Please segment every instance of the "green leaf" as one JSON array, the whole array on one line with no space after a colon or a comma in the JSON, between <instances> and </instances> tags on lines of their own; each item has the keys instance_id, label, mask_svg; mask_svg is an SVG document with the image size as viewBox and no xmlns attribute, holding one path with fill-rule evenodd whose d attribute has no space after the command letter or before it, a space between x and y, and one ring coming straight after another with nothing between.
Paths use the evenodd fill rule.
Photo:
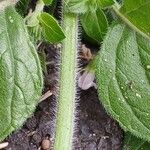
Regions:
<instances>
[{"instance_id":1,"label":"green leaf","mask_svg":"<svg viewBox=\"0 0 150 150\"><path fill-rule=\"evenodd\" d=\"M7 6L13 6L20 0L0 0L0 10L4 10Z\"/></svg>"},{"instance_id":2,"label":"green leaf","mask_svg":"<svg viewBox=\"0 0 150 150\"><path fill-rule=\"evenodd\" d=\"M62 41L65 37L64 33L63 33L62 29L57 22L52 16L47 13L43 12L45 13L41 13L40 17L39 15L39 20L43 29L44 33L45 39L51 43L54 43Z\"/></svg>"},{"instance_id":3,"label":"green leaf","mask_svg":"<svg viewBox=\"0 0 150 150\"><path fill-rule=\"evenodd\" d=\"M150 36L150 0L124 0L124 1L123 5L119 11L120 11L119 13L120 17L128 24L134 24L132 25L135 30L138 30L149 36Z\"/></svg>"},{"instance_id":4,"label":"green leaf","mask_svg":"<svg viewBox=\"0 0 150 150\"><path fill-rule=\"evenodd\" d=\"M149 150L150 146L150 143L147 142L143 140L132 135L131 133L127 132L125 134L123 146L123 150Z\"/></svg>"},{"instance_id":5,"label":"green leaf","mask_svg":"<svg viewBox=\"0 0 150 150\"><path fill-rule=\"evenodd\" d=\"M81 19L81 23L83 28L88 36L92 38L98 42L99 43L100 43L107 31L108 24L107 19L105 15L102 10L98 9L95 11L89 11L83 15L82 15Z\"/></svg>"},{"instance_id":6,"label":"green leaf","mask_svg":"<svg viewBox=\"0 0 150 150\"><path fill-rule=\"evenodd\" d=\"M65 3L68 3L66 5L68 9L70 12L79 14L80 12L80 14L83 13L87 12L89 7L88 2L90 0L67 0L69 1Z\"/></svg>"},{"instance_id":7,"label":"green leaf","mask_svg":"<svg viewBox=\"0 0 150 150\"><path fill-rule=\"evenodd\" d=\"M112 0L97 0L97 2L101 8L105 8L109 7L114 4L114 1Z\"/></svg>"},{"instance_id":8,"label":"green leaf","mask_svg":"<svg viewBox=\"0 0 150 150\"><path fill-rule=\"evenodd\" d=\"M65 1L68 11L70 12L78 14L83 14L90 10L93 11L94 9L94 11L98 9L99 8L106 8L114 4L114 1L112 0L67 0Z\"/></svg>"},{"instance_id":9,"label":"green leaf","mask_svg":"<svg viewBox=\"0 0 150 150\"><path fill-rule=\"evenodd\" d=\"M146 140L150 141L150 60L150 40L143 37L123 24L115 24L109 31L103 44L102 49L97 59L97 70L96 74L97 78L98 92L102 102L107 111L117 120L125 131L129 131L133 134Z\"/></svg>"},{"instance_id":10,"label":"green leaf","mask_svg":"<svg viewBox=\"0 0 150 150\"><path fill-rule=\"evenodd\" d=\"M54 0L43 0L44 4L47 5L51 5L53 1Z\"/></svg>"},{"instance_id":11,"label":"green leaf","mask_svg":"<svg viewBox=\"0 0 150 150\"><path fill-rule=\"evenodd\" d=\"M37 53L32 43L30 42L27 31L22 18L17 14L14 8L11 6L0 12L0 23L1 21L0 28L0 141L4 139L8 135L23 124L27 117L32 114L38 102L42 89L42 75L40 63L38 58Z\"/></svg>"}]
</instances>

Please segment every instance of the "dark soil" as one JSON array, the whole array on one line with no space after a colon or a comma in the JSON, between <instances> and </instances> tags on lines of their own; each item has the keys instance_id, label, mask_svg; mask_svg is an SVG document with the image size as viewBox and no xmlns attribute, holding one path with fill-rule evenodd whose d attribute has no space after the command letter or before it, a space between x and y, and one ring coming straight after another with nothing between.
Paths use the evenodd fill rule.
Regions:
<instances>
[{"instance_id":1,"label":"dark soil","mask_svg":"<svg viewBox=\"0 0 150 150\"><path fill-rule=\"evenodd\" d=\"M74 149L77 150L121 150L122 140L122 131L118 125L105 111L98 99L97 92L95 88L91 88L85 91L81 90L79 94L80 99L78 103L79 105L77 109L76 134L75 132ZM57 71L58 66L56 66L58 58L58 49L53 46L45 48L47 58L47 62L49 59L51 62L47 68L47 72L45 76L45 92L49 90L53 91L53 95L39 104L33 116L29 118L20 130L16 131L8 137L5 141L9 141L9 146L4 150L39 150L42 144L41 144L44 139L50 139L51 149L54 138L54 117L56 106L55 107L56 102L57 78Z\"/></svg>"}]
</instances>

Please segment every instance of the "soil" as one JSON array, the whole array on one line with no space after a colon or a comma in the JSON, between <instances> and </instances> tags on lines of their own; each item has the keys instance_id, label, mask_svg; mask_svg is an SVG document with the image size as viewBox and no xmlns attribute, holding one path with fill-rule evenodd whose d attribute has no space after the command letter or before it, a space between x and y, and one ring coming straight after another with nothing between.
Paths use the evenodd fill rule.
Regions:
<instances>
[{"instance_id":1,"label":"soil","mask_svg":"<svg viewBox=\"0 0 150 150\"><path fill-rule=\"evenodd\" d=\"M57 74L59 66L59 48L54 45L41 45L40 49L44 49L46 56L46 61L48 62L44 77L45 77L45 84L43 94L49 90L54 94L48 98L40 103L37 107L34 113L24 124L21 129L17 130L4 140L9 142L9 146L3 150L41 150L44 144L43 140L48 140L50 147L48 150L52 149L53 145L54 137L54 128L55 120L56 102L57 98L56 97L58 91L57 87L58 74ZM106 112L103 107L98 97L96 89L93 87L85 91L80 89L78 95L80 99L78 102L77 113L76 126L74 142L74 150L121 150L122 144L123 132L120 128L117 122L112 119ZM83 66L88 63L84 61L81 61Z\"/></svg>"}]
</instances>

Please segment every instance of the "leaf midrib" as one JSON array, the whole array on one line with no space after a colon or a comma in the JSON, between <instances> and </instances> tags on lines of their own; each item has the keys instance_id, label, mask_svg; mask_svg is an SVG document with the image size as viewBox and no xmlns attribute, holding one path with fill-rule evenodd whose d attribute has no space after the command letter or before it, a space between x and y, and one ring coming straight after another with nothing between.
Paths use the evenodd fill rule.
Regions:
<instances>
[{"instance_id":1,"label":"leaf midrib","mask_svg":"<svg viewBox=\"0 0 150 150\"><path fill-rule=\"evenodd\" d=\"M150 3L150 1L149 1L145 3L136 8L135 8L132 10L128 11L124 13L126 15L138 10L139 9L145 6Z\"/></svg>"}]
</instances>

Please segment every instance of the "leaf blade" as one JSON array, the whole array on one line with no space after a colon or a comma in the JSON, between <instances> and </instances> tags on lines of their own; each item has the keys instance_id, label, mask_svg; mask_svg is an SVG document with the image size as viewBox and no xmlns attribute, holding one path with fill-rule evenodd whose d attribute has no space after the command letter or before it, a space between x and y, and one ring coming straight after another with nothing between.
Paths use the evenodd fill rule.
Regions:
<instances>
[{"instance_id":1,"label":"leaf blade","mask_svg":"<svg viewBox=\"0 0 150 150\"><path fill-rule=\"evenodd\" d=\"M4 11L0 11L0 18L1 22L0 29L0 42L0 69L1 67L0 74L1 74L0 79L0 111L1 109L0 116L0 129L1 131L0 136L0 140L2 140L9 134L14 130L22 125L25 120L34 110L40 96L42 89L42 83L43 85L41 68L37 54L34 47L30 41L23 20L16 12L13 7L9 6Z\"/></svg>"},{"instance_id":2,"label":"leaf blade","mask_svg":"<svg viewBox=\"0 0 150 150\"><path fill-rule=\"evenodd\" d=\"M96 40L99 44L105 35L107 31L108 25L107 19L105 15L102 10L98 9L97 10L92 12L90 11L86 12L83 16L82 14L81 21L82 27L83 27L87 35L95 40Z\"/></svg>"},{"instance_id":3,"label":"leaf blade","mask_svg":"<svg viewBox=\"0 0 150 150\"><path fill-rule=\"evenodd\" d=\"M150 143L147 142L132 135L132 134L128 132L126 133L125 134L123 145L123 150L143 150L141 149L145 150L149 150L150 144Z\"/></svg>"},{"instance_id":4,"label":"leaf blade","mask_svg":"<svg viewBox=\"0 0 150 150\"><path fill-rule=\"evenodd\" d=\"M146 35L150 36L150 21L149 17L150 19L149 12L150 4L150 0L146 0L140 1L141 0L136 1L132 0L128 1L130 0L124 0L123 6L121 7L119 11L134 25L141 31L145 33Z\"/></svg>"},{"instance_id":5,"label":"leaf blade","mask_svg":"<svg viewBox=\"0 0 150 150\"><path fill-rule=\"evenodd\" d=\"M112 0L101 0L97 1L97 2L101 8L105 8L109 7L114 4L114 1Z\"/></svg>"},{"instance_id":6,"label":"leaf blade","mask_svg":"<svg viewBox=\"0 0 150 150\"><path fill-rule=\"evenodd\" d=\"M40 14L39 19L40 22L42 26L44 31L44 35L46 40L52 43L59 42L65 38L65 36L62 30L62 29L53 17L47 13L44 12Z\"/></svg>"},{"instance_id":7,"label":"leaf blade","mask_svg":"<svg viewBox=\"0 0 150 150\"><path fill-rule=\"evenodd\" d=\"M88 3L89 0L81 0L83 1L79 0L68 0L66 7L67 7L68 11L74 13L79 14L77 13L81 14L87 12L88 8L89 8Z\"/></svg>"},{"instance_id":8,"label":"leaf blade","mask_svg":"<svg viewBox=\"0 0 150 150\"><path fill-rule=\"evenodd\" d=\"M150 82L150 70L146 68L149 64L150 54L150 48L149 39L146 39L139 35L138 35L133 31L127 27L123 24L115 24L109 31L103 44L101 53L99 55L97 63L97 80L99 96L102 98L102 102L107 110L120 124L125 130L129 131L135 135L150 141L150 128L149 123L150 119L149 114L150 116L150 101L149 97L150 87L149 80Z\"/></svg>"}]
</instances>

